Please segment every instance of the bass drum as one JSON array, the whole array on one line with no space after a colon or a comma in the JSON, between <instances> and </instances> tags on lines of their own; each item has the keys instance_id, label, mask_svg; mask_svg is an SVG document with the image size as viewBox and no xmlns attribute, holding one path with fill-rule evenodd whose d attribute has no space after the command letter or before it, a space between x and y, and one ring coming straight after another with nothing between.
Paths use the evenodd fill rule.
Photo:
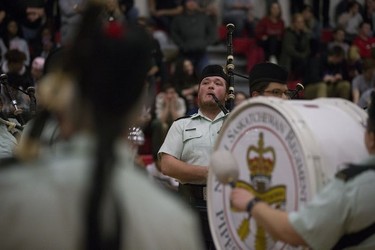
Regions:
<instances>
[{"instance_id":1,"label":"bass drum","mask_svg":"<svg viewBox=\"0 0 375 250\"><path fill-rule=\"evenodd\" d=\"M323 98L312 100L283 100L271 97L258 97L247 100L233 110L224 123L215 146L215 150L225 150L231 152L239 167L239 177L235 185L248 189L272 206L287 211L297 210L308 202L334 175L343 163L360 161L368 155L363 140L367 117L367 113L351 102L342 99L330 98ZM295 249L281 242L274 241L247 213L237 212L231 208L229 198L231 187L220 183L210 168L208 177L207 192L208 198L207 202L210 227L217 249Z\"/></svg>"}]
</instances>

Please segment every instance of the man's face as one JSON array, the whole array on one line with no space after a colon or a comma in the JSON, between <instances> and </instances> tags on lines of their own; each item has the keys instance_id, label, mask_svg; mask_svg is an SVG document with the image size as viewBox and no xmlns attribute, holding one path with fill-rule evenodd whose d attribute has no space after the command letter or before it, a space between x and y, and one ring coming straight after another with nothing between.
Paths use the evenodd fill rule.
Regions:
<instances>
[{"instance_id":1,"label":"man's face","mask_svg":"<svg viewBox=\"0 0 375 250\"><path fill-rule=\"evenodd\" d=\"M258 96L269 96L278 97L284 99L290 99L290 94L286 84L277 83L275 82L271 82L262 93L261 93L254 91L252 94L253 97Z\"/></svg>"},{"instance_id":2,"label":"man's face","mask_svg":"<svg viewBox=\"0 0 375 250\"><path fill-rule=\"evenodd\" d=\"M299 16L295 18L297 19L295 19L293 24L294 24L295 29L299 31L303 31L305 28L305 20L304 20L302 15Z\"/></svg>"},{"instance_id":3,"label":"man's face","mask_svg":"<svg viewBox=\"0 0 375 250\"><path fill-rule=\"evenodd\" d=\"M210 76L212 77L207 77L202 80L199 86L198 95L198 101L199 107L203 107L205 105L217 105L214 100L211 94L214 94L221 103L224 103L226 99L227 95L226 90L226 82L222 77L214 76Z\"/></svg>"}]
</instances>

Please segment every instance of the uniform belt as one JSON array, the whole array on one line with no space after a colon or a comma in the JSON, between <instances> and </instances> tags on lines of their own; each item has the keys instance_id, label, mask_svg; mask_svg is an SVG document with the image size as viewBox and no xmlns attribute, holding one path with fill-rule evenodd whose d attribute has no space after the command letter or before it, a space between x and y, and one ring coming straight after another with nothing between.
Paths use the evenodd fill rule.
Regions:
<instances>
[{"instance_id":1,"label":"uniform belt","mask_svg":"<svg viewBox=\"0 0 375 250\"><path fill-rule=\"evenodd\" d=\"M180 184L179 187L179 193L183 195L189 202L202 201L206 201L207 199L206 185L202 185L186 184Z\"/></svg>"}]
</instances>

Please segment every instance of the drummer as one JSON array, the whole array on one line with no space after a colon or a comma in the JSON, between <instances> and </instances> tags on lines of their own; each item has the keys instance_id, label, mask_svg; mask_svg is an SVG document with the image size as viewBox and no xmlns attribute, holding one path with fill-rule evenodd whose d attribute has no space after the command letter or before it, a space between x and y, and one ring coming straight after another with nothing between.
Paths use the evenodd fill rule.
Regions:
<instances>
[{"instance_id":1,"label":"drummer","mask_svg":"<svg viewBox=\"0 0 375 250\"><path fill-rule=\"evenodd\" d=\"M268 62L260 63L255 65L249 74L249 91L250 97L263 96L271 96L278 97L284 99L290 99L291 93L287 86L288 73L287 70L276 64Z\"/></svg>"},{"instance_id":2,"label":"drummer","mask_svg":"<svg viewBox=\"0 0 375 250\"><path fill-rule=\"evenodd\" d=\"M43 153L38 159L25 161L18 160L0 168L0 230L1 234L0 249L180 249L203 249L197 221L190 208L155 185L134 166L134 153L124 138L130 124L135 120L142 100L145 80L151 61L152 49L150 35L136 27L127 26L117 21L103 22L99 19L104 7L104 1L89 1L86 9L82 15L82 22L77 30L77 37L67 49L59 69L52 73L50 80L55 83L51 91L42 92L44 103L58 118L60 130L70 137L60 144L57 156Z\"/></svg>"},{"instance_id":3,"label":"drummer","mask_svg":"<svg viewBox=\"0 0 375 250\"><path fill-rule=\"evenodd\" d=\"M338 173L334 179L328 184L323 189L312 201L300 210L289 213L272 208L266 203L258 199L250 192L242 188L237 188L233 189L230 197L232 206L240 211L247 211L256 221L260 225L271 235L273 239L282 241L292 245L298 245L307 246L313 249L375 249L375 216L374 216L375 206L374 194L375 186L375 92L373 92L371 98L371 102L368 112L367 126L364 138L364 142L369 153L369 157L359 164L350 164Z\"/></svg>"}]
</instances>

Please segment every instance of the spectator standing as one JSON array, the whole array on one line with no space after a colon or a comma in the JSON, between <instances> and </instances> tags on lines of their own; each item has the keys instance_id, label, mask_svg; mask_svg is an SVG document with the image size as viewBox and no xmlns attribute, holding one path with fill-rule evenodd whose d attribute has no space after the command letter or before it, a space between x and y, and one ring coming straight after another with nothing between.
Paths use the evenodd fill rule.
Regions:
<instances>
[{"instance_id":1,"label":"spectator standing","mask_svg":"<svg viewBox=\"0 0 375 250\"><path fill-rule=\"evenodd\" d=\"M320 22L314 17L312 6L304 3L301 13L302 14L305 21L306 29L306 30L309 34L310 38L310 44L311 56L313 56L320 52L321 48L321 34L322 26Z\"/></svg>"},{"instance_id":2,"label":"spectator standing","mask_svg":"<svg viewBox=\"0 0 375 250\"><path fill-rule=\"evenodd\" d=\"M210 17L211 20L215 26L218 24L219 18L219 10L217 0L197 0L198 3L201 11Z\"/></svg>"},{"instance_id":3,"label":"spectator standing","mask_svg":"<svg viewBox=\"0 0 375 250\"><path fill-rule=\"evenodd\" d=\"M265 55L265 59L271 61L273 56L276 60L280 60L280 56L283 36L284 35L285 27L282 17L280 4L277 2L273 2L269 7L265 16L257 23L255 31L257 41L259 45L263 48Z\"/></svg>"},{"instance_id":4,"label":"spectator standing","mask_svg":"<svg viewBox=\"0 0 375 250\"><path fill-rule=\"evenodd\" d=\"M298 13L293 15L292 20L291 26L287 28L284 34L282 45L281 55L280 60L280 65L284 66L292 75L293 77L298 79L302 77L306 68L306 63L310 56L310 38L309 34L306 30L305 22L303 16Z\"/></svg>"},{"instance_id":5,"label":"spectator standing","mask_svg":"<svg viewBox=\"0 0 375 250\"><path fill-rule=\"evenodd\" d=\"M245 31L249 37L254 37L255 23L255 18L253 12L254 4L254 0L223 0L222 18L222 22L226 25L226 24L230 23L234 24L235 28L233 35L235 37L243 37Z\"/></svg>"},{"instance_id":6,"label":"spectator standing","mask_svg":"<svg viewBox=\"0 0 375 250\"><path fill-rule=\"evenodd\" d=\"M148 0L149 12L151 16L151 17L154 21L156 26L158 29L162 29L164 31L168 34L170 33L170 27L172 22L175 17L183 13L183 4L182 0Z\"/></svg>"},{"instance_id":7,"label":"spectator standing","mask_svg":"<svg viewBox=\"0 0 375 250\"><path fill-rule=\"evenodd\" d=\"M60 35L61 45L65 46L70 44L76 33L77 28L81 19L81 14L85 7L86 0L58 0L58 4L60 12Z\"/></svg>"},{"instance_id":8,"label":"spectator standing","mask_svg":"<svg viewBox=\"0 0 375 250\"><path fill-rule=\"evenodd\" d=\"M178 47L179 49L179 56L190 59L193 63L198 72L201 72L204 67L208 65L209 62L207 52L207 47L216 41L216 28L210 20L208 16L200 11L196 0L187 0L184 5L184 10L183 14L176 16L172 23L171 30L171 37Z\"/></svg>"}]
</instances>

